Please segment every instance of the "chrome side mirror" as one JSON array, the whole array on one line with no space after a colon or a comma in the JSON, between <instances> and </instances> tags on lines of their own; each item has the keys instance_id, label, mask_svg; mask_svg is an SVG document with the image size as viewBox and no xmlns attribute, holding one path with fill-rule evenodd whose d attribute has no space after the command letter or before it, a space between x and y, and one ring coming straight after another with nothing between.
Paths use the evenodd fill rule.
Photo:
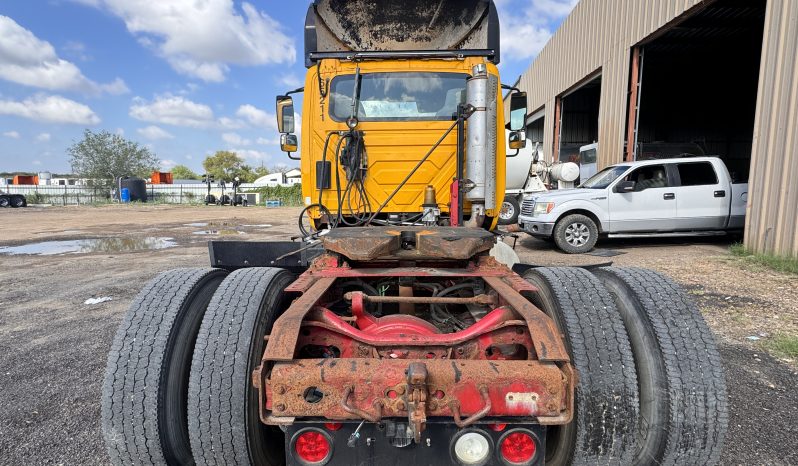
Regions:
<instances>
[{"instance_id":1,"label":"chrome side mirror","mask_svg":"<svg viewBox=\"0 0 798 466\"><path fill-rule=\"evenodd\" d=\"M277 96L276 101L276 110L278 130L282 134L293 133L295 132L294 123L295 119L293 101L292 97L288 96Z\"/></svg>"},{"instance_id":2,"label":"chrome side mirror","mask_svg":"<svg viewBox=\"0 0 798 466\"><path fill-rule=\"evenodd\" d=\"M296 134L281 134L280 139L280 146L282 151L290 153L297 152L298 148L298 140Z\"/></svg>"}]
</instances>

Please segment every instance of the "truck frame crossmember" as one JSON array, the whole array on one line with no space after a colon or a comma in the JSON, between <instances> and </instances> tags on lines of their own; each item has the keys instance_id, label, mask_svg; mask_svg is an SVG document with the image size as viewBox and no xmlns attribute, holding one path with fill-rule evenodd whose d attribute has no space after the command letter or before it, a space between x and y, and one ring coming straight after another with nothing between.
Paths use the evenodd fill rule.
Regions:
<instances>
[{"instance_id":1,"label":"truck frame crossmember","mask_svg":"<svg viewBox=\"0 0 798 466\"><path fill-rule=\"evenodd\" d=\"M317 258L309 269L284 291L301 294L274 324L260 365L253 373L253 384L258 389L261 421L269 425L292 424L296 419L361 420L377 422L384 418L405 417L417 442L429 418L450 418L461 428L499 416L503 423L558 425L569 423L573 415L575 373L559 333L551 319L520 293L537 291L535 287L489 256L480 256L458 268L451 263L432 266L422 261L383 267L350 264L338 254L326 254ZM399 277L482 278L490 291L470 298L369 296L359 291L344 293L353 316L340 316L325 306L341 297L337 279ZM372 316L366 309L367 303L430 304L438 302L487 304L493 309L471 326L455 333L440 334L432 324L411 315ZM297 358L302 348L316 348L317 358Z\"/></svg>"}]
</instances>

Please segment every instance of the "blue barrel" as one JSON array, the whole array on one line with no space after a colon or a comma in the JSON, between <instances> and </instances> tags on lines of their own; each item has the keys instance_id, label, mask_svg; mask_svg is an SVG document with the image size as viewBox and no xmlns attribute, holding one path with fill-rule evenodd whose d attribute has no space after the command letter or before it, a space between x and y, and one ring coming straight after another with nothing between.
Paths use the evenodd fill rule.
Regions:
<instances>
[{"instance_id":1,"label":"blue barrel","mask_svg":"<svg viewBox=\"0 0 798 466\"><path fill-rule=\"evenodd\" d=\"M122 187L120 196L121 202L126 203L130 202L131 198L130 197L130 190L127 188L123 188Z\"/></svg>"}]
</instances>

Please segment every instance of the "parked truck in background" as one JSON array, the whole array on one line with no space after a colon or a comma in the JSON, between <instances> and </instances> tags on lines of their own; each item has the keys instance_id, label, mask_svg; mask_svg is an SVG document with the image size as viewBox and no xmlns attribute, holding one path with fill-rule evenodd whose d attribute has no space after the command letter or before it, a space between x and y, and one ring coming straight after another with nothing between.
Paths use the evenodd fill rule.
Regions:
<instances>
[{"instance_id":1,"label":"parked truck in background","mask_svg":"<svg viewBox=\"0 0 798 466\"><path fill-rule=\"evenodd\" d=\"M26 207L28 203L24 195L18 194L12 194L4 192L0 189L0 208L7 207L19 208L20 207Z\"/></svg>"},{"instance_id":2,"label":"parked truck in background","mask_svg":"<svg viewBox=\"0 0 798 466\"><path fill-rule=\"evenodd\" d=\"M747 183L734 183L723 161L716 157L688 157L623 163L607 167L583 183L576 189L529 195L523 201L519 223L521 229L536 237L554 240L558 248L567 253L582 253L591 251L600 237L639 236L681 236L719 234L743 231L748 187Z\"/></svg>"},{"instance_id":3,"label":"parked truck in background","mask_svg":"<svg viewBox=\"0 0 798 466\"><path fill-rule=\"evenodd\" d=\"M521 149L512 150L507 146L505 195L501 207L498 225L517 225L520 211L520 206L525 196L548 191L550 186L559 189L572 188L579 175L579 166L571 162L551 164L544 163L544 155L539 143L531 143L527 141Z\"/></svg>"},{"instance_id":4,"label":"parked truck in background","mask_svg":"<svg viewBox=\"0 0 798 466\"><path fill-rule=\"evenodd\" d=\"M305 86L277 97L276 113L282 149L294 158L299 152L305 205L299 220L301 241L210 241L211 267L166 271L151 281L134 300L112 343L103 387L102 430L112 464L541 466L579 464L717 464L727 423L726 394L719 354L698 309L670 278L645 269L544 267L499 262L490 252L506 246L494 234L505 189L504 127L508 121L516 148L526 117L526 94L512 90L508 116L501 102L498 13L493 1L483 0L318 0L309 6L305 24ZM303 93L301 145L295 133L294 95Z\"/></svg>"}]
</instances>

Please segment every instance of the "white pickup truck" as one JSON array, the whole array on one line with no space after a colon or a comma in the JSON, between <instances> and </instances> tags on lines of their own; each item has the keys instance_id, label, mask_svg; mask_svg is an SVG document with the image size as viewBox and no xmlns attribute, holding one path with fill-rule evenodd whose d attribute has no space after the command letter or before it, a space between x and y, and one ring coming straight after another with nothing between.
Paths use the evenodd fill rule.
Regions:
<instances>
[{"instance_id":1,"label":"white pickup truck","mask_svg":"<svg viewBox=\"0 0 798 466\"><path fill-rule=\"evenodd\" d=\"M719 234L743 229L747 199L748 183L733 184L725 164L717 157L692 157L654 160L616 164L602 170L576 188L529 195L524 197L518 222L521 229L536 237L553 240L559 249L567 253L585 253L592 249L600 236L641 236L658 235L679 236L706 234Z\"/></svg>"}]
</instances>

